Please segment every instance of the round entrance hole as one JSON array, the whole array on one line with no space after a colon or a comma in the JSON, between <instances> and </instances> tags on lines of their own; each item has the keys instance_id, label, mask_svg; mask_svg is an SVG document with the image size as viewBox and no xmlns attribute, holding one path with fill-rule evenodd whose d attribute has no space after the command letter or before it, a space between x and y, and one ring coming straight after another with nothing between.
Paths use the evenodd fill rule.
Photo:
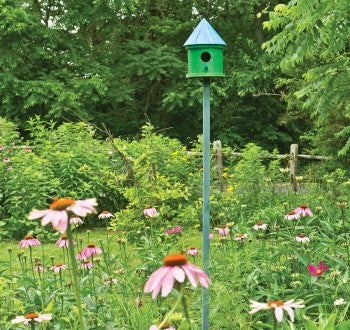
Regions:
<instances>
[{"instance_id":1,"label":"round entrance hole","mask_svg":"<svg viewBox=\"0 0 350 330\"><path fill-rule=\"evenodd\" d=\"M201 55L201 60L204 62L209 62L211 58L211 56L209 52L203 52Z\"/></svg>"}]
</instances>

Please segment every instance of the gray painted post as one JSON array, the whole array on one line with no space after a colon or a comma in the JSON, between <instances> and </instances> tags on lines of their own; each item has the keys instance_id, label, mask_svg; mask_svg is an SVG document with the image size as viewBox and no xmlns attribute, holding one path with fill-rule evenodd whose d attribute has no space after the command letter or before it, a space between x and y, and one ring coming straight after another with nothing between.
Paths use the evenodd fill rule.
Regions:
<instances>
[{"instance_id":1,"label":"gray painted post","mask_svg":"<svg viewBox=\"0 0 350 330\"><path fill-rule=\"evenodd\" d=\"M298 152L298 144L291 144L290 149L289 168L290 175L292 188L294 192L297 192L297 178L296 180L297 172Z\"/></svg>"},{"instance_id":2,"label":"gray painted post","mask_svg":"<svg viewBox=\"0 0 350 330\"><path fill-rule=\"evenodd\" d=\"M216 177L218 185L218 189L222 192L225 190L222 178L223 172L223 160L222 149L222 145L220 140L217 140L213 142L213 149L215 153L215 159Z\"/></svg>"}]
</instances>

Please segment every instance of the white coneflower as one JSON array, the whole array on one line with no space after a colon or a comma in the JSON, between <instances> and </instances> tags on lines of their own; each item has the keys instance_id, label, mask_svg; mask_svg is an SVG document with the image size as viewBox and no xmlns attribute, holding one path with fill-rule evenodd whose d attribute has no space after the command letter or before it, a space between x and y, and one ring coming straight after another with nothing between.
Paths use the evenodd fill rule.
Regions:
<instances>
[{"instance_id":1,"label":"white coneflower","mask_svg":"<svg viewBox=\"0 0 350 330\"><path fill-rule=\"evenodd\" d=\"M335 306L339 306L344 304L347 302L342 298L340 298L336 300L335 299L334 304Z\"/></svg>"},{"instance_id":2,"label":"white coneflower","mask_svg":"<svg viewBox=\"0 0 350 330\"><path fill-rule=\"evenodd\" d=\"M248 235L246 234L237 234L235 238L233 239L236 241L240 241L241 243L244 239L248 238Z\"/></svg>"},{"instance_id":3,"label":"white coneflower","mask_svg":"<svg viewBox=\"0 0 350 330\"><path fill-rule=\"evenodd\" d=\"M294 299L285 302L281 301L270 301L266 303L262 303L251 300L250 301L252 310L248 314L252 314L262 310L274 309L274 314L277 321L278 322L282 322L283 316L283 311L287 312L291 321L294 322L294 313L293 308L304 308L305 306L302 301L300 301L294 302Z\"/></svg>"},{"instance_id":4,"label":"white coneflower","mask_svg":"<svg viewBox=\"0 0 350 330\"><path fill-rule=\"evenodd\" d=\"M99 219L108 219L114 217L114 215L108 211L106 210L102 211L98 216Z\"/></svg>"},{"instance_id":5,"label":"white coneflower","mask_svg":"<svg viewBox=\"0 0 350 330\"><path fill-rule=\"evenodd\" d=\"M52 320L52 315L50 314L39 314L34 312L30 312L22 316L18 316L10 322L13 324L23 323L25 325L32 325L34 322L39 323L43 322L44 321L48 321Z\"/></svg>"},{"instance_id":6,"label":"white coneflower","mask_svg":"<svg viewBox=\"0 0 350 330\"><path fill-rule=\"evenodd\" d=\"M337 270L335 270L331 272L330 275L333 279L334 278L338 277L341 273L341 271Z\"/></svg>"},{"instance_id":7,"label":"white coneflower","mask_svg":"<svg viewBox=\"0 0 350 330\"><path fill-rule=\"evenodd\" d=\"M306 233L302 233L298 235L295 239L297 242L304 243L309 243L310 241L310 239L304 234Z\"/></svg>"},{"instance_id":8,"label":"white coneflower","mask_svg":"<svg viewBox=\"0 0 350 330\"><path fill-rule=\"evenodd\" d=\"M257 231L260 230L266 230L268 225L262 222L257 222L253 227L253 229Z\"/></svg>"}]
</instances>

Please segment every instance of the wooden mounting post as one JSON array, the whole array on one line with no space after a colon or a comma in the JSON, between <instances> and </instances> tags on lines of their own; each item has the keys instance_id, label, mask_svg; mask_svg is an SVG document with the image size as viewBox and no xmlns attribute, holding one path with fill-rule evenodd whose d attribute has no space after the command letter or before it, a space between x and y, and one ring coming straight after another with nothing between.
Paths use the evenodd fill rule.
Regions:
<instances>
[{"instance_id":1,"label":"wooden mounting post","mask_svg":"<svg viewBox=\"0 0 350 330\"><path fill-rule=\"evenodd\" d=\"M222 192L224 191L224 186L222 178L223 172L223 160L222 149L222 145L220 140L217 140L213 142L213 148L215 155L215 162L216 176L218 185L218 189Z\"/></svg>"},{"instance_id":2,"label":"wooden mounting post","mask_svg":"<svg viewBox=\"0 0 350 330\"><path fill-rule=\"evenodd\" d=\"M294 192L297 192L297 181L296 177L297 175L298 155L298 144L291 144L290 149L289 168L290 176L291 180L292 188Z\"/></svg>"}]
</instances>

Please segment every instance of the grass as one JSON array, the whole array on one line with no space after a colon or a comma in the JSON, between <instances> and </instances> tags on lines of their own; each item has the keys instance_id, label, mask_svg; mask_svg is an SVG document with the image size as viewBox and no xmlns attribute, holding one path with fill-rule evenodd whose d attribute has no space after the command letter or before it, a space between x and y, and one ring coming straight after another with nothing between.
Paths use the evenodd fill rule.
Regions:
<instances>
[{"instance_id":1,"label":"grass","mask_svg":"<svg viewBox=\"0 0 350 330\"><path fill-rule=\"evenodd\" d=\"M326 212L292 221L281 219L278 226L272 221L267 232L253 230L252 219L241 219L236 223L231 224L229 237L222 237L214 230L214 238L211 242L210 257L210 275L212 282L210 289L210 329L217 330L246 329L272 329L274 318L271 313L264 311L249 316L249 299L264 302L271 301L304 300L306 307L295 312L296 318L294 329L304 329L303 315L316 321L335 313L337 322L343 322L349 318L349 290L347 286L348 267L347 242L342 229L343 219ZM93 258L94 269L80 269L84 313L88 328L107 329L148 329L150 325L160 321L172 307L178 295L176 290L166 298L151 299L150 295L143 292L145 282L153 271L162 265L163 258L170 253L186 252L189 247L195 246L201 251L201 231L184 227L182 235L166 235L155 228L146 228L133 236L133 241L125 241L123 233L110 231L100 228L89 230L78 229L74 233L78 250L92 242L103 249L103 253ZM39 310L55 314L55 324L63 329L74 329L73 293L69 286L71 279L69 270L55 275L48 269L55 263L68 261L67 251L54 245L60 235L56 235L49 242L42 240L42 247L32 247L32 259L38 259L45 264L47 269L44 283L40 282L37 274L31 273L30 258L30 249L23 249L18 246L18 241L1 242L0 271L8 289L0 293L0 297L8 302L6 307L10 312L5 313L5 306L0 304L0 311L10 320L18 311ZM201 291L188 285L185 289L193 330L201 329ZM321 259L331 268L319 277L313 277L308 274L307 266L311 263L317 265ZM312 241L308 244L297 243L294 238L301 232L305 232ZM201 267L201 255L194 257L188 256L190 262ZM290 329L285 315L283 323L276 325L275 329ZM346 302L344 306L335 307L333 303L338 298L345 298ZM242 241L235 240L238 233L247 233L248 237ZM109 277L115 279L116 283L106 287L104 281ZM6 330L7 321L0 324ZM20 290L18 295L12 296L16 290ZM182 314L180 321L184 324ZM330 275L338 271L338 275Z\"/></svg>"}]
</instances>

